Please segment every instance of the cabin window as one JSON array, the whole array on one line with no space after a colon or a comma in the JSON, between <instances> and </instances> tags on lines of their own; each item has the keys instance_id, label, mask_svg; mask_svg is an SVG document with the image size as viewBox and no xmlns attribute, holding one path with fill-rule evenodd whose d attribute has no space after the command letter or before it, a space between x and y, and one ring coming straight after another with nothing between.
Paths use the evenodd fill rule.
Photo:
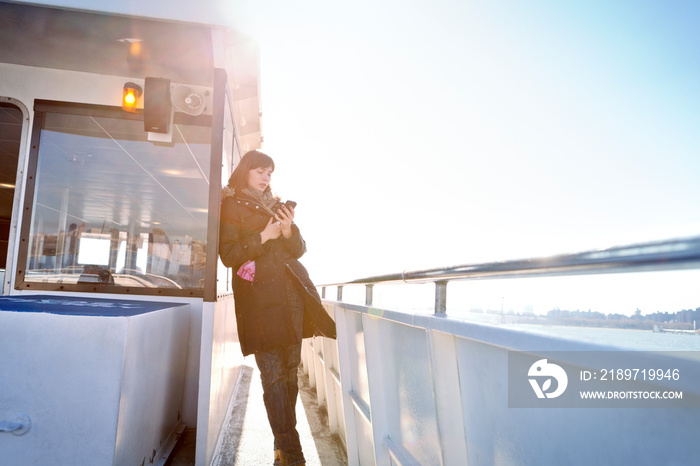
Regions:
<instances>
[{"instance_id":1,"label":"cabin window","mask_svg":"<svg viewBox=\"0 0 700 466\"><path fill-rule=\"evenodd\" d=\"M149 141L141 118L110 107L46 105L36 112L28 188L26 212L30 212L28 231L22 230L24 269L18 273L17 288L25 288L126 292L153 292L171 294L200 295L204 287L211 146L211 117L193 117L175 114L172 143L155 143Z\"/></svg>"},{"instance_id":2,"label":"cabin window","mask_svg":"<svg viewBox=\"0 0 700 466\"><path fill-rule=\"evenodd\" d=\"M4 270L6 266L9 242L13 204L22 130L22 111L14 105L0 101L0 270Z\"/></svg>"}]
</instances>

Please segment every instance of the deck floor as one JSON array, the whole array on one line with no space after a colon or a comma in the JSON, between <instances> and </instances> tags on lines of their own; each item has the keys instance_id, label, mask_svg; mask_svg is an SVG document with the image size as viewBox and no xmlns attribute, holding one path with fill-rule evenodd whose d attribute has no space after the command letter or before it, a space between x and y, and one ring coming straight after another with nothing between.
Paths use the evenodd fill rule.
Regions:
<instances>
[{"instance_id":1,"label":"deck floor","mask_svg":"<svg viewBox=\"0 0 700 466\"><path fill-rule=\"evenodd\" d=\"M240 383L225 430L221 453L212 464L218 466L250 466L273 465L273 437L268 422L263 402L259 371L253 357L246 357ZM310 387L307 375L303 376L300 371L300 399L297 403L297 425L307 466L344 466L348 464L346 454L338 436L330 434L325 410L317 405L315 390ZM165 466L191 466L195 464L195 430L188 429L184 432Z\"/></svg>"}]
</instances>

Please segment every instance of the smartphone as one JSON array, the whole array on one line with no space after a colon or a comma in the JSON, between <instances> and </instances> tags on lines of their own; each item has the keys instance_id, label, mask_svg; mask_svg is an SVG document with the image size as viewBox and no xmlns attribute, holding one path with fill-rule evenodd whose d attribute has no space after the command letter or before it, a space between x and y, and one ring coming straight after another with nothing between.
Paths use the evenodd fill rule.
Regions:
<instances>
[{"instance_id":1,"label":"smartphone","mask_svg":"<svg viewBox=\"0 0 700 466\"><path fill-rule=\"evenodd\" d=\"M287 207L288 208L295 208L297 204L295 201L288 200L283 204L278 204L273 208L278 215L280 211L282 205Z\"/></svg>"}]
</instances>

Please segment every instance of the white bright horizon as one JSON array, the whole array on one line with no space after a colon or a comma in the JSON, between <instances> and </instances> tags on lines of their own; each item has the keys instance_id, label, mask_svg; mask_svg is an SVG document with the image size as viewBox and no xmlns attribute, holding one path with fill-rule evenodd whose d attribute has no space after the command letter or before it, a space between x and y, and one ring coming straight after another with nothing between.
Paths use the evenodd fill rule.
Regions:
<instances>
[{"instance_id":1,"label":"white bright horizon","mask_svg":"<svg viewBox=\"0 0 700 466\"><path fill-rule=\"evenodd\" d=\"M361 0L353 2L240 2L234 9L260 43L264 150L275 159L272 190L298 202L297 219L309 249L303 260L317 285L406 270L544 256L675 237L696 236L700 231L700 182L700 59L700 4L689 2L569 2L547 1L516 2L420 0L410 2ZM643 314L700 307L697 271L646 274L631 281L615 278L566 279L521 302L542 313L554 307L631 314L639 307Z\"/></svg>"}]
</instances>

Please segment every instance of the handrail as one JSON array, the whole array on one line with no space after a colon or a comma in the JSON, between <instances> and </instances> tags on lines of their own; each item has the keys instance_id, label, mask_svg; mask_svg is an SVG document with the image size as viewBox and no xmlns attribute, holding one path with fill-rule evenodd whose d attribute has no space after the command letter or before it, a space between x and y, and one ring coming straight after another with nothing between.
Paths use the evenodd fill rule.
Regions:
<instances>
[{"instance_id":1,"label":"handrail","mask_svg":"<svg viewBox=\"0 0 700 466\"><path fill-rule=\"evenodd\" d=\"M454 266L382 275L338 283L331 283L322 285L325 297L325 287L337 286L339 291L338 300L342 300L342 286L347 285L360 285L371 286L375 284L403 282L421 283L432 282L436 283L436 300L435 313L443 316L445 312L445 289L448 281L457 280L514 278L611 273L624 273L657 270L673 270L693 268L700 268L700 236L686 238L674 239L620 246L597 250L539 258ZM368 292L368 300L367 305L371 305L371 292Z\"/></svg>"}]
</instances>

